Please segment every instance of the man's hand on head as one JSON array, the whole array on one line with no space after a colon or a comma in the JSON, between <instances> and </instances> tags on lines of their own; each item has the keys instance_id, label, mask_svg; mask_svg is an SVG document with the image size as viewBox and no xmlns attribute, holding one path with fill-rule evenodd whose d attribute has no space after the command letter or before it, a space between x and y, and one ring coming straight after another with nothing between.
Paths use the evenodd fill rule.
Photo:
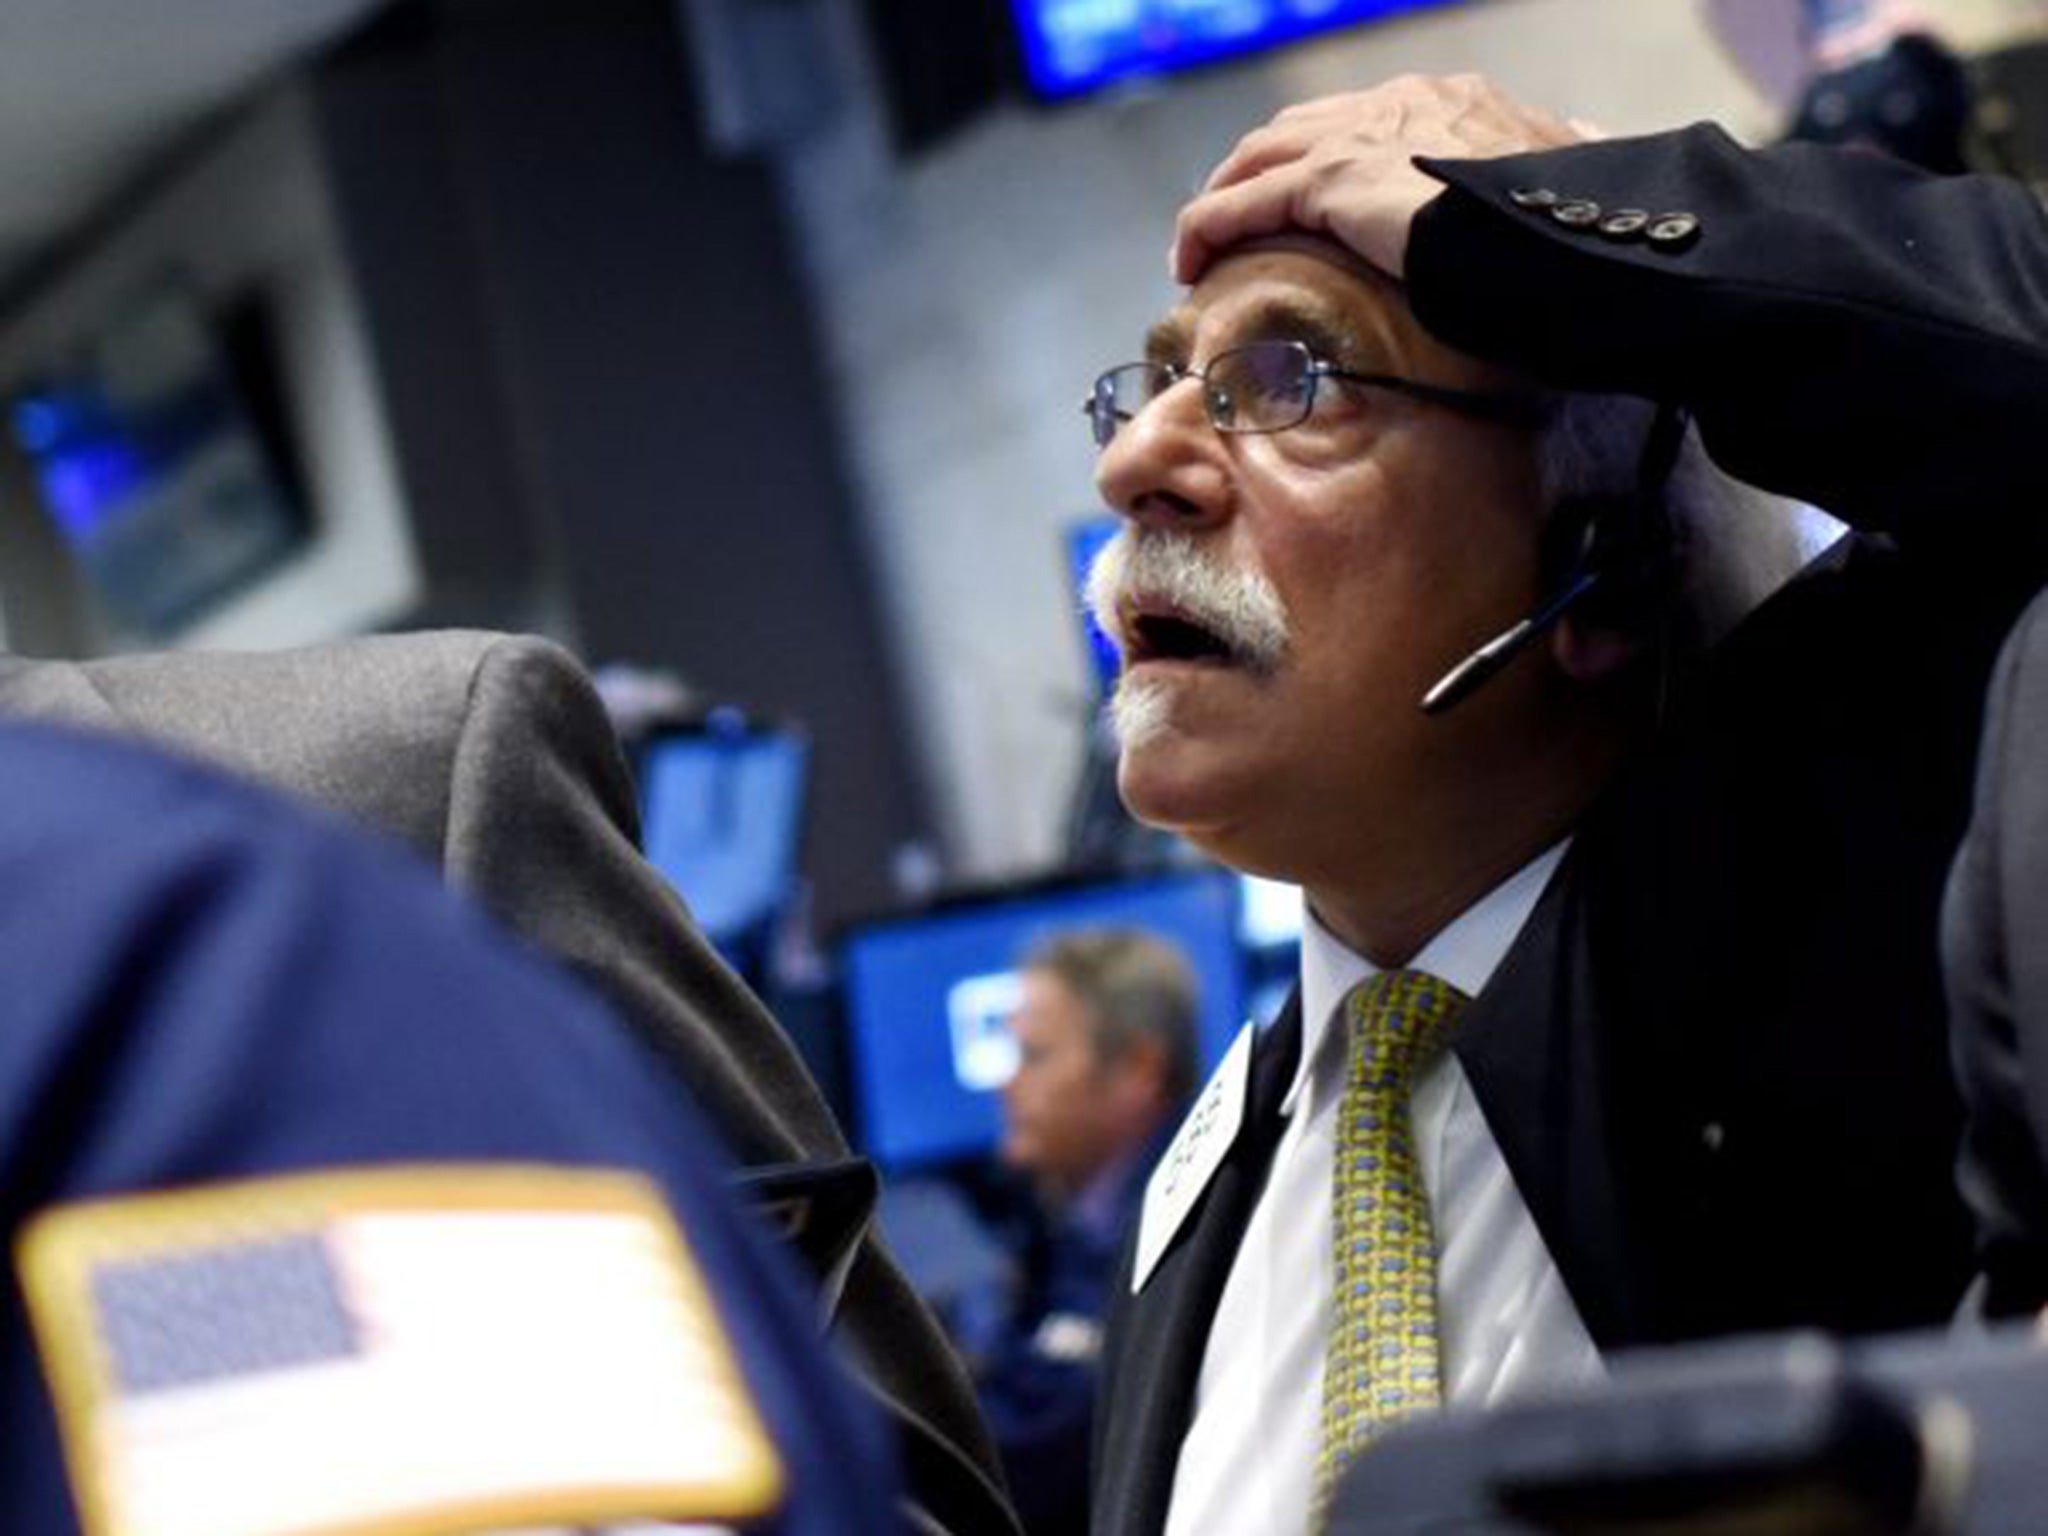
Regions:
<instances>
[{"instance_id":1,"label":"man's hand on head","mask_svg":"<svg viewBox=\"0 0 2048 1536\"><path fill-rule=\"evenodd\" d=\"M1403 275L1409 228L1416 213L1443 189L1412 164L1414 157L1482 158L1567 145L1598 136L1584 127L1519 104L1477 74L1442 78L1409 75L1363 92L1347 93L1292 106L1241 139L1179 216L1170 260L1175 280L1191 286L1218 254L1247 240L1294 229L1331 237L1397 280Z\"/></svg>"}]
</instances>

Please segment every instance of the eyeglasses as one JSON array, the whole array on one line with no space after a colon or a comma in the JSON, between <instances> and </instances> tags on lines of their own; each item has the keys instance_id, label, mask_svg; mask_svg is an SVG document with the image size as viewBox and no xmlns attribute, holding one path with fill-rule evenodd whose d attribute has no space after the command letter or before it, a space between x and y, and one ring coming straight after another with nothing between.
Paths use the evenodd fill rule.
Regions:
<instances>
[{"instance_id":1,"label":"eyeglasses","mask_svg":"<svg viewBox=\"0 0 2048 1536\"><path fill-rule=\"evenodd\" d=\"M1271 339L1219 352L1204 369L1142 361L1112 368L1099 375L1081 409L1090 419L1097 448L1107 447L1123 424L1183 379L1200 380L1203 404L1210 424L1222 433L1272 433L1299 425L1312 413L1319 383L1324 379L1388 390L1471 417L1524 426L1540 425L1546 415L1538 399L1524 394L1470 391L1384 374L1347 371L1317 357L1305 342Z\"/></svg>"}]
</instances>

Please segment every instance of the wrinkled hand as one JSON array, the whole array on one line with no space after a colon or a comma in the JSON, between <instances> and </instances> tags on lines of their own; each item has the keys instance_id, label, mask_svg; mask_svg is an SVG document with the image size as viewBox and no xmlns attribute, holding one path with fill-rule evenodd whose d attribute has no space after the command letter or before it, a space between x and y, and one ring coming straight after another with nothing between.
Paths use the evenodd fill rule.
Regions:
<instances>
[{"instance_id":1,"label":"wrinkled hand","mask_svg":"<svg viewBox=\"0 0 2048 1536\"><path fill-rule=\"evenodd\" d=\"M1410 225L1416 213L1442 190L1441 184L1413 167L1412 157L1482 158L1572 144L1597 135L1586 128L1523 106L1478 75L1439 77L1402 76L1370 90L1327 97L1289 108L1243 138L1179 215L1170 263L1177 282L1193 284L1218 253L1249 239L1291 229L1329 236L1394 278L1402 277Z\"/></svg>"}]
</instances>

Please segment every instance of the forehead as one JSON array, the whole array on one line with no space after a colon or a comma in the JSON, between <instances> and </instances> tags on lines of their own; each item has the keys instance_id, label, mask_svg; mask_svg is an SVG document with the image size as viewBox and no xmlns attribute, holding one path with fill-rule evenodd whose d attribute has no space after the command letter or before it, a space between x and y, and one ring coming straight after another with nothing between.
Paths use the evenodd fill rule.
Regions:
<instances>
[{"instance_id":1,"label":"forehead","mask_svg":"<svg viewBox=\"0 0 2048 1536\"><path fill-rule=\"evenodd\" d=\"M1182 361L1245 341L1278 337L1337 345L1352 351L1384 351L1398 338L1397 312L1406 308L1394 286L1362 271L1294 249L1255 249L1222 258L1147 335L1148 350L1175 352Z\"/></svg>"},{"instance_id":2,"label":"forehead","mask_svg":"<svg viewBox=\"0 0 2048 1536\"><path fill-rule=\"evenodd\" d=\"M1041 968L1028 966L1022 971L1023 997L1013 1020L1013 1027L1027 1033L1040 1045L1085 1040L1089 1033L1090 1010L1086 1002L1062 976Z\"/></svg>"},{"instance_id":3,"label":"forehead","mask_svg":"<svg viewBox=\"0 0 2048 1536\"><path fill-rule=\"evenodd\" d=\"M1148 330L1146 341L1148 359L1199 365L1216 352L1259 339L1302 340L1326 360L1360 369L1400 372L1449 384L1497 382L1497 376L1478 361L1437 342L1416 322L1399 285L1331 248L1323 255L1319 243L1247 248L1219 259L1176 307Z\"/></svg>"}]
</instances>

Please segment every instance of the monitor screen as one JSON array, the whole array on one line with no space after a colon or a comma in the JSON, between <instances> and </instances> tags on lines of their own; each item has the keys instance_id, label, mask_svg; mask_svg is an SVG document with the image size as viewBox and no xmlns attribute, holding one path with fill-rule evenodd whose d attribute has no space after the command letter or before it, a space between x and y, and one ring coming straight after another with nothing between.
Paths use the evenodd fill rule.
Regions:
<instances>
[{"instance_id":1,"label":"monitor screen","mask_svg":"<svg viewBox=\"0 0 2048 1536\"><path fill-rule=\"evenodd\" d=\"M709 939L745 971L755 957L748 949L791 897L797 877L808 763L808 741L796 732L717 726L655 735L639 751L639 771L646 857L679 890Z\"/></svg>"},{"instance_id":2,"label":"monitor screen","mask_svg":"<svg viewBox=\"0 0 2048 1536\"><path fill-rule=\"evenodd\" d=\"M1301 940L1303 916L1303 893L1298 885L1250 875L1241 875L1242 911L1240 932L1243 943L1250 949L1261 950L1298 946Z\"/></svg>"},{"instance_id":3,"label":"monitor screen","mask_svg":"<svg viewBox=\"0 0 2048 1536\"><path fill-rule=\"evenodd\" d=\"M1441 4L1448 0L1110 0L1013 0L1028 77L1036 94L1049 99L1076 96L1129 77L1162 74L1285 43L1344 26Z\"/></svg>"},{"instance_id":4,"label":"monitor screen","mask_svg":"<svg viewBox=\"0 0 2048 1536\"><path fill-rule=\"evenodd\" d=\"M64 361L15 391L7 403L14 438L29 460L48 512L106 617L119 631L150 640L173 636L308 541L312 522L253 412L256 405L239 390L222 337L189 284L168 277L148 290Z\"/></svg>"},{"instance_id":5,"label":"monitor screen","mask_svg":"<svg viewBox=\"0 0 2048 1536\"><path fill-rule=\"evenodd\" d=\"M1121 527L1121 521L1115 514L1103 513L1086 517L1069 525L1066 535L1070 579L1089 654L1092 673L1100 696L1105 697L1113 690L1121 663L1119 652L1085 605L1085 593L1089 572L1096 556Z\"/></svg>"},{"instance_id":6,"label":"monitor screen","mask_svg":"<svg viewBox=\"0 0 2048 1536\"><path fill-rule=\"evenodd\" d=\"M1204 869L973 899L926 914L868 924L850 933L841 949L854 1092L864 1148L887 1169L898 1170L989 1152L1000 1136L998 1092L1016 1063L1016 1049L1007 1024L1021 994L1017 965L1036 945L1060 932L1089 927L1134 927L1154 932L1179 947L1193 968L1200 990L1199 1038L1205 1072L1217 1062L1245 1019L1243 958L1238 945L1239 889L1234 875Z\"/></svg>"}]
</instances>

